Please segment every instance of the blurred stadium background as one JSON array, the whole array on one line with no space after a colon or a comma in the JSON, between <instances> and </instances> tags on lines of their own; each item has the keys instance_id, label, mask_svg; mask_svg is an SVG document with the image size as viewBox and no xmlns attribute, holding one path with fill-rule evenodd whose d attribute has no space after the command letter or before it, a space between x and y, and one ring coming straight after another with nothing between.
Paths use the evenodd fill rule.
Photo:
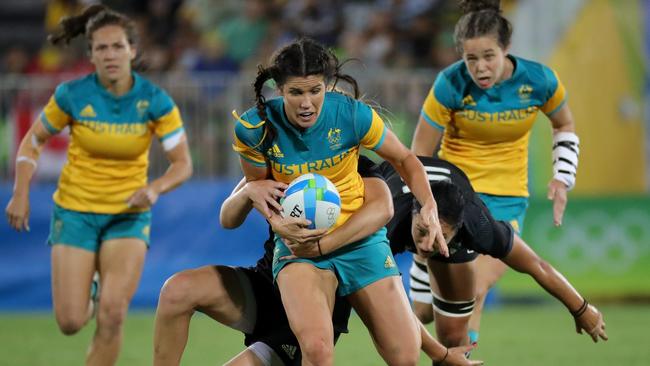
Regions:
<instances>
[{"instance_id":1,"label":"blurred stadium background","mask_svg":"<svg viewBox=\"0 0 650 366\"><path fill-rule=\"evenodd\" d=\"M501 0L514 29L512 53L544 62L556 69L567 88L582 145L577 187L571 194L563 227L553 228L550 203L544 198L551 171L549 123L542 118L535 126L530 149L530 178L531 200L524 236L533 247L565 274L594 304L602 305L613 340L607 345L594 346L572 334L571 319L527 277L510 272L491 295L480 350L475 354L494 365L601 364L649 365L650 355L644 336L650 321L650 137L648 57L650 53L650 0ZM231 149L232 110L244 111L253 101L250 85L257 63L267 60L272 50L298 35L309 35L333 47L342 59L354 57L362 61L347 64L347 71L359 80L366 98L378 104L400 138L408 145L422 102L439 70L457 59L451 35L458 16L455 0L114 0L102 2L135 18L140 28L140 52L147 68L145 74L163 86L179 105L186 125L195 166L194 179L161 199L155 208L151 245L142 281L131 307L144 311L129 318L121 365L150 364L152 314L162 282L175 271L207 264L250 265L259 257L266 227L260 215L251 216L240 230L224 231L218 224L218 208L240 176L237 158ZM62 134L51 141L42 156L31 194L31 232L19 235L0 222L0 365L64 365L80 363L92 329L70 339L58 334L50 314L49 249L45 244L56 181L65 157L68 136ZM82 41L63 49L52 48L43 41L62 16L76 12L90 1L64 0L4 0L0 2L0 201L4 209L12 191L14 155L20 140L59 82L91 71ZM186 359L187 365L223 363L240 349L241 337L198 316ZM350 336L344 337L337 351L337 364L372 365L380 363L360 322L355 318ZM150 176L159 176L166 165L156 145L151 154ZM404 274L411 259L406 254L397 258Z\"/></svg>"}]
</instances>

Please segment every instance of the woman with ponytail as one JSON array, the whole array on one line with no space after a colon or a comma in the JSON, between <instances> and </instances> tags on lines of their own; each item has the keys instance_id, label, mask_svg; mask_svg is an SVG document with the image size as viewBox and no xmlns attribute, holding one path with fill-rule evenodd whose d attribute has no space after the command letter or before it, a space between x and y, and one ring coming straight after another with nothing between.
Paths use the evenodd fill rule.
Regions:
<instances>
[{"instance_id":1,"label":"woman with ponytail","mask_svg":"<svg viewBox=\"0 0 650 366\"><path fill-rule=\"evenodd\" d=\"M86 365L115 365L121 345L123 324L130 301L138 285L148 247L151 218L150 209L160 195L176 187L191 176L192 167L180 113L171 98L161 89L132 70L132 63L136 56L136 38L134 25L128 18L101 5L91 5L80 15L63 18L60 31L48 36L52 44L67 43L78 35L85 35L88 42L88 54L97 71L82 78L60 84L40 115L22 140L17 153L14 193L5 211L10 225L18 231L29 230L29 184L36 168L41 149L51 136L60 132L67 127L71 136L67 159L53 197L55 203L48 240L51 247L52 269L52 291L54 314L61 332L67 335L75 334L96 314L96 330L86 358ZM147 182L148 151L154 135L160 139L170 164L165 174L154 181ZM101 283L101 292L93 278L96 272Z\"/></svg>"},{"instance_id":2,"label":"woman with ponytail","mask_svg":"<svg viewBox=\"0 0 650 366\"><path fill-rule=\"evenodd\" d=\"M511 23L502 15L499 0L462 0L461 5L464 14L457 23L455 29L455 42L462 59L439 73L424 103L412 144L413 153L422 156L433 156L439 144L438 156L456 165L464 171L495 219L509 222L516 232L521 232L528 203L528 146L530 131L540 111L550 119L553 130L553 177L549 184L548 198L553 200L553 221L556 226L561 225L567 199L567 193L574 185L578 163L579 143L572 114L566 101L566 92L555 71L544 65L509 54L512 31ZM437 289L433 299L428 288L417 284L429 279L422 264L428 262L424 256L416 257L411 272L411 282L416 312L421 319L431 318L432 302L439 337L447 346L466 343L469 320L469 342L477 342L482 307L487 290L503 275L506 267L501 261L481 255L476 262L476 276L471 274L468 259L451 257L442 262L435 256L428 259L429 268L445 266L446 276L435 278ZM455 317L436 311L448 303L473 302L477 296L473 314ZM456 331L459 324L465 328L465 332Z\"/></svg>"},{"instance_id":3,"label":"woman with ponytail","mask_svg":"<svg viewBox=\"0 0 650 366\"><path fill-rule=\"evenodd\" d=\"M302 38L280 49L273 58L270 66L260 68L254 84L257 104L237 118L234 147L239 154L243 172L248 182L270 179L286 183L303 174L314 172L327 177L335 184L340 193L342 205L340 218L331 230L336 233L363 204L364 183L357 172L360 146L371 149L393 164L422 206L423 226L433 234L427 241L421 243L421 250L429 252L436 250L447 253L446 243L441 234L436 208L423 167L415 155L402 145L373 109L357 99L359 92L355 79L341 72L339 62L332 52L310 39ZM276 233L273 263L273 276L278 285L291 329L297 338L302 351L303 365L331 365L333 361L333 340L332 313L335 295L347 297L370 331L380 354L388 364L416 364L419 358L420 341L419 327L409 305L383 228L376 231L363 226L349 232L351 240L348 245L324 245L325 230L304 232L307 222L292 221L296 235L286 228L287 222L279 214L276 200L281 193L271 191L265 196L252 202L268 219ZM269 79L274 82L280 96L266 101L262 94L262 87ZM341 79L351 84L354 98L332 91ZM300 245L318 249L308 258L295 255Z\"/></svg>"}]
</instances>

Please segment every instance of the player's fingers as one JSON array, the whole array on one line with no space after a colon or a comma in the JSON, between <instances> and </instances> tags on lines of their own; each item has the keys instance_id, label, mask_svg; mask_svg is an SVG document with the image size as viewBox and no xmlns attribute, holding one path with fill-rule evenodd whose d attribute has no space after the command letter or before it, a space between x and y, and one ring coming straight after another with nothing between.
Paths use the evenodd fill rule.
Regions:
<instances>
[{"instance_id":1,"label":"player's fingers","mask_svg":"<svg viewBox=\"0 0 650 366\"><path fill-rule=\"evenodd\" d=\"M21 217L18 215L14 215L11 220L11 226L16 230L20 232L21 230L22 232L22 228L20 224L21 221L20 220Z\"/></svg>"},{"instance_id":2,"label":"player's fingers","mask_svg":"<svg viewBox=\"0 0 650 366\"><path fill-rule=\"evenodd\" d=\"M476 346L473 344L469 344L471 345L466 345L455 347L454 348L460 352L464 354L465 354L470 351L472 351Z\"/></svg>"},{"instance_id":3,"label":"player's fingers","mask_svg":"<svg viewBox=\"0 0 650 366\"><path fill-rule=\"evenodd\" d=\"M479 360L472 360L471 362L470 360L470 365L483 365L484 363L483 361Z\"/></svg>"},{"instance_id":4,"label":"player's fingers","mask_svg":"<svg viewBox=\"0 0 650 366\"><path fill-rule=\"evenodd\" d=\"M436 239L438 243L438 249L441 254L446 257L449 257L449 252L447 244L445 239L441 231L437 231Z\"/></svg>"},{"instance_id":5,"label":"player's fingers","mask_svg":"<svg viewBox=\"0 0 650 366\"><path fill-rule=\"evenodd\" d=\"M272 197L268 197L266 200L267 204L271 206L279 212L283 211L282 210L282 206Z\"/></svg>"},{"instance_id":6,"label":"player's fingers","mask_svg":"<svg viewBox=\"0 0 650 366\"><path fill-rule=\"evenodd\" d=\"M562 223L563 215L564 211L564 207L560 207L559 203L555 200L553 207L553 215L554 225L559 227Z\"/></svg>"},{"instance_id":7,"label":"player's fingers","mask_svg":"<svg viewBox=\"0 0 650 366\"><path fill-rule=\"evenodd\" d=\"M557 189L552 182L550 184L549 182L547 193L547 199L552 200L553 200L556 194L556 189Z\"/></svg>"}]
</instances>

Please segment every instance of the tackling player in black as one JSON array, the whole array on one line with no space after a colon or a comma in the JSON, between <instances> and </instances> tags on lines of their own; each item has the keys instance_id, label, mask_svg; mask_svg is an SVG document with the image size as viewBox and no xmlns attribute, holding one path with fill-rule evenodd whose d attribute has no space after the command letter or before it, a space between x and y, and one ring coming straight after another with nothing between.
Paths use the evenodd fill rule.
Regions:
<instances>
[{"instance_id":1,"label":"tackling player in black","mask_svg":"<svg viewBox=\"0 0 650 366\"><path fill-rule=\"evenodd\" d=\"M474 306L475 289L473 261L480 254L486 254L499 259L515 270L531 275L545 290L564 304L574 317L577 333L585 330L596 343L599 338L607 340L603 318L597 308L587 302L558 271L536 254L514 231L508 223L495 220L474 190L465 174L452 163L429 157L419 157L425 167L438 208L442 229L450 251L448 258L435 253L419 253L428 258L427 263L430 276L436 332L439 340L447 347L468 343L468 322ZM407 187L390 165L383 163L380 168L393 196L394 215L388 226L388 236L394 254L407 250L416 251L416 242L425 238L428 234L419 223L418 205Z\"/></svg>"}]
</instances>

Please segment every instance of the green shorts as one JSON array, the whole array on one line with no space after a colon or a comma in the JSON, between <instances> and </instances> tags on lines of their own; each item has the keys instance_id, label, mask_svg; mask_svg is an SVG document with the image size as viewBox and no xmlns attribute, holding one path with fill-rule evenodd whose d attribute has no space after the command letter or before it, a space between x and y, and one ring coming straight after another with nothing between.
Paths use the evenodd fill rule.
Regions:
<instances>
[{"instance_id":1,"label":"green shorts","mask_svg":"<svg viewBox=\"0 0 650 366\"><path fill-rule=\"evenodd\" d=\"M345 296L353 293L385 277L401 275L393 256L386 235L386 228L382 229L364 239L346 246L332 253L317 258L300 258L285 260L279 260L280 257L291 255L289 250L276 235L273 263L273 275L275 280L283 267L288 263L299 262L309 263L318 268L333 271L339 282L337 292L338 296Z\"/></svg>"},{"instance_id":2,"label":"green shorts","mask_svg":"<svg viewBox=\"0 0 650 366\"><path fill-rule=\"evenodd\" d=\"M105 214L89 213L69 210L56 205L51 216L50 233L47 241L49 245L60 244L74 246L94 252L98 252L102 242L112 239L121 238L136 238L142 240L149 246L149 235L151 220L151 211L136 213L114 214Z\"/></svg>"}]
</instances>

